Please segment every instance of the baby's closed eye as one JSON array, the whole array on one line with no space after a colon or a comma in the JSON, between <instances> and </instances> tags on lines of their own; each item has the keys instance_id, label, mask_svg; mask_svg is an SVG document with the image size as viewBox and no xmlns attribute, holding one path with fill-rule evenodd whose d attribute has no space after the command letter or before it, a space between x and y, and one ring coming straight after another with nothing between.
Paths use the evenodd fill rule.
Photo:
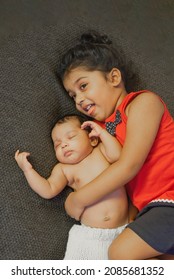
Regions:
<instances>
[{"instance_id":1,"label":"baby's closed eye","mask_svg":"<svg viewBox=\"0 0 174 280\"><path fill-rule=\"evenodd\" d=\"M76 137L78 135L76 134L71 134L67 137L70 139L72 139Z\"/></svg>"},{"instance_id":2,"label":"baby's closed eye","mask_svg":"<svg viewBox=\"0 0 174 280\"><path fill-rule=\"evenodd\" d=\"M60 146L61 142L56 142L55 141L54 146L55 149Z\"/></svg>"}]
</instances>

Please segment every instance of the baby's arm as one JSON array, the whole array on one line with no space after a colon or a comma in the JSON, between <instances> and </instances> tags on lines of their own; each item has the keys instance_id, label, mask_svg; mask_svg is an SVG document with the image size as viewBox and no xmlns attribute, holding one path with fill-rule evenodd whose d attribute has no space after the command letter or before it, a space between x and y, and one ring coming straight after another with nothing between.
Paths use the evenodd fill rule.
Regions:
<instances>
[{"instance_id":1,"label":"baby's arm","mask_svg":"<svg viewBox=\"0 0 174 280\"><path fill-rule=\"evenodd\" d=\"M30 154L26 152L24 152L20 153L18 149L15 154L15 161L16 159L18 165L22 170L30 186L33 190L34 191L42 197L48 199L49 199L55 196L61 192L67 184L67 180L64 174L62 169L61 164L58 164L54 167L50 176L48 179L46 179L39 175L33 168L31 164L28 160L27 158Z\"/></svg>"},{"instance_id":2,"label":"baby's arm","mask_svg":"<svg viewBox=\"0 0 174 280\"><path fill-rule=\"evenodd\" d=\"M101 141L101 142L99 145L101 151L109 162L112 163L118 160L121 152L121 146L117 139L96 123L92 121L87 121L83 123L81 127L82 127L83 130L85 127L89 127L93 130L89 133L89 137L99 137Z\"/></svg>"}]
</instances>

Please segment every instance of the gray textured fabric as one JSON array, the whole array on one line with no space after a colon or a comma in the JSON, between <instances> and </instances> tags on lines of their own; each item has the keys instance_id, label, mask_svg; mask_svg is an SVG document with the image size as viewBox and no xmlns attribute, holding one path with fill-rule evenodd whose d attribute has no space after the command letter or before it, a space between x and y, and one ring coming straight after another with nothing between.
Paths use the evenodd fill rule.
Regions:
<instances>
[{"instance_id":1,"label":"gray textured fabric","mask_svg":"<svg viewBox=\"0 0 174 280\"><path fill-rule=\"evenodd\" d=\"M50 136L51 127L60 116L65 113L75 112L74 105L64 92L56 76L56 67L61 54L72 45L81 32L85 31L89 28L95 28L111 35L114 41L122 47L128 59L132 60L136 67L137 77L132 89L147 89L157 92L168 105L170 112L174 115L174 89L173 75L174 71L173 56L173 14L174 8L173 1L134 1L95 1L84 1L77 10L77 4L72 1L64 1L64 9L68 5L74 18L69 18L70 13L69 9L64 16L59 6L62 1L45 1L45 8L41 1L32 1L24 6L17 5L18 11L27 13L29 7L33 8L37 2L36 13L41 7L39 22L31 13L27 22L22 26L16 12L12 17L17 21L12 30L8 27L13 25L11 19L11 14L5 14L7 20L0 28L0 35L3 39L0 46L0 101L1 126L0 137L1 141L0 188L1 193L0 200L0 235L1 239L0 246L0 259L63 259L69 229L75 222L66 215L63 202L71 189L65 189L62 194L51 200L42 199L30 189L22 173L14 160L14 153L17 148L31 152L31 161L39 173L47 178L56 161ZM54 7L48 11L44 25L45 10L54 2ZM6 11L3 7L7 1L2 1L1 13ZM16 1L20 4L26 1ZM57 6L57 15L54 11Z\"/></svg>"},{"instance_id":2,"label":"gray textured fabric","mask_svg":"<svg viewBox=\"0 0 174 280\"><path fill-rule=\"evenodd\" d=\"M25 150L31 153L30 159L37 171L45 177L49 176L51 170L56 161L50 135L51 129L57 118L66 112L75 112L74 104L63 91L57 80L55 72L59 54L61 48L68 45L66 41L70 36L73 38L73 31L78 30L76 24L73 28L69 26L66 31L53 27L45 29L41 29L39 34L32 33L28 34L22 34L17 38L12 39L1 49L0 64L1 90L0 88L1 100L0 106L1 118L1 191L0 206L2 211L0 228L2 241L1 244L1 258L14 259L63 259L68 232L74 221L67 217L64 210L64 201L69 189L65 190L61 195L54 199L48 201L41 198L31 190L26 181L23 174L14 161L14 153L16 149Z\"/></svg>"}]
</instances>

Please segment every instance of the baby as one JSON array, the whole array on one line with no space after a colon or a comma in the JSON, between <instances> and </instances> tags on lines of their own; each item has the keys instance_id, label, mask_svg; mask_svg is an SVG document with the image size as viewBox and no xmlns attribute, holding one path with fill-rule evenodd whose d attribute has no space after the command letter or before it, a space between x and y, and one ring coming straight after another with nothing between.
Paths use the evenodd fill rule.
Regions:
<instances>
[{"instance_id":1,"label":"baby","mask_svg":"<svg viewBox=\"0 0 174 280\"><path fill-rule=\"evenodd\" d=\"M27 152L20 153L18 149L15 154L15 159L22 170L31 188L43 198L50 199L57 195L68 185L75 191L82 187L94 179L108 167L112 163L118 160L121 150L121 146L117 140L104 129L97 124L91 121L84 121L83 117L75 115L69 115L58 121L54 127L51 134L54 146L56 156L59 162L53 169L49 178L45 179L36 172L27 158L30 154ZM94 259L108 259L108 249L113 240L123 231L128 221L128 206L127 195L124 186L104 197L98 202L85 208L81 216L81 225L76 224L71 228L64 260L77 259L81 260Z\"/></svg>"}]
</instances>

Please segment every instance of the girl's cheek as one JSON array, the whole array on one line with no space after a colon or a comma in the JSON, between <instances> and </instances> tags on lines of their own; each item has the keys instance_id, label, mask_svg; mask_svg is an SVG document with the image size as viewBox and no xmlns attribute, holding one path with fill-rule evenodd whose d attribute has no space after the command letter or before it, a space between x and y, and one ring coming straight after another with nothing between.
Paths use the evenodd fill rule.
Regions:
<instances>
[{"instance_id":1,"label":"girl's cheek","mask_svg":"<svg viewBox=\"0 0 174 280\"><path fill-rule=\"evenodd\" d=\"M82 112L82 111L81 107L77 104L75 102L76 108L77 110Z\"/></svg>"}]
</instances>

